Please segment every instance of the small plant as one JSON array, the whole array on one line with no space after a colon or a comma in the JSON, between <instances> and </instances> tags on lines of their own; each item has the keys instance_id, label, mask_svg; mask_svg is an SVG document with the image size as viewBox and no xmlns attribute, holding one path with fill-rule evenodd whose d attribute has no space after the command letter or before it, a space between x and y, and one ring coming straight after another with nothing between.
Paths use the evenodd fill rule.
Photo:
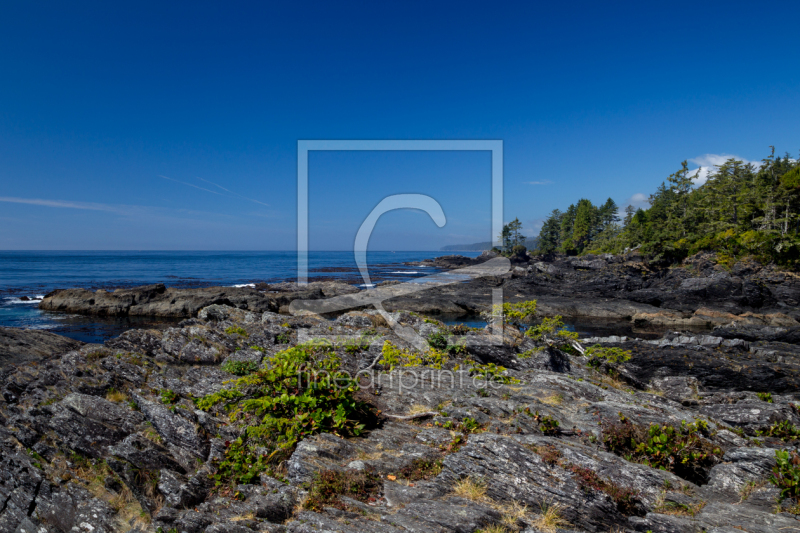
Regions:
<instances>
[{"instance_id":1,"label":"small plant","mask_svg":"<svg viewBox=\"0 0 800 533\"><path fill-rule=\"evenodd\" d=\"M380 492L382 485L380 477L372 472L364 471L355 472L349 471L344 472L325 470L317 474L315 479L308 488L308 496L303 505L304 509L320 512L326 507L332 507L344 510L348 508L340 501L339 496L345 496L363 502L374 501L376 495Z\"/></svg>"},{"instance_id":2,"label":"small plant","mask_svg":"<svg viewBox=\"0 0 800 533\"><path fill-rule=\"evenodd\" d=\"M546 435L558 435L560 432L559 427L559 423L556 419L549 415L540 415L539 411L532 412L527 406L523 411L537 422L540 430Z\"/></svg>"},{"instance_id":3,"label":"small plant","mask_svg":"<svg viewBox=\"0 0 800 533\"><path fill-rule=\"evenodd\" d=\"M670 471L683 478L693 481L704 481L706 477L706 470L719 462L723 453L702 436L708 435L708 424L701 419L689 424L684 421L678 426L652 424L648 427L635 424L620 413L618 423L602 422L603 442L609 450L630 460L637 461L652 467Z\"/></svg>"},{"instance_id":4,"label":"small plant","mask_svg":"<svg viewBox=\"0 0 800 533\"><path fill-rule=\"evenodd\" d=\"M170 405L174 404L178 401L179 397L177 393L170 389L161 389L159 394L162 403Z\"/></svg>"},{"instance_id":5,"label":"small plant","mask_svg":"<svg viewBox=\"0 0 800 533\"><path fill-rule=\"evenodd\" d=\"M520 380L509 376L504 375L507 369L505 367L497 365L493 363L484 364L472 363L469 370L469 374L472 376L480 376L484 381L506 384L520 383Z\"/></svg>"},{"instance_id":6,"label":"small plant","mask_svg":"<svg viewBox=\"0 0 800 533\"><path fill-rule=\"evenodd\" d=\"M469 417L465 417L462 421L460 425L460 429L465 433L473 433L477 432L481 429L481 425L474 419Z\"/></svg>"},{"instance_id":7,"label":"small plant","mask_svg":"<svg viewBox=\"0 0 800 533\"><path fill-rule=\"evenodd\" d=\"M666 502L654 508L654 512L670 515L694 517L705 506L706 502L700 502L694 505L690 505L669 501L671 502Z\"/></svg>"},{"instance_id":8,"label":"small plant","mask_svg":"<svg viewBox=\"0 0 800 533\"><path fill-rule=\"evenodd\" d=\"M291 334L288 330L287 332L283 332L276 335L275 342L278 344L289 344L291 341Z\"/></svg>"},{"instance_id":9,"label":"small plant","mask_svg":"<svg viewBox=\"0 0 800 533\"><path fill-rule=\"evenodd\" d=\"M562 457L561 452L554 446L552 445L536 446L533 449L542 459L546 464L554 465L559 463Z\"/></svg>"},{"instance_id":10,"label":"small plant","mask_svg":"<svg viewBox=\"0 0 800 533\"><path fill-rule=\"evenodd\" d=\"M606 494L616 503L618 510L624 514L629 515L635 514L638 501L638 492L629 488L620 486L612 481L602 478L594 471L588 468L577 465L571 464L566 466L566 469L572 472L582 490L594 490L602 492Z\"/></svg>"},{"instance_id":11,"label":"small plant","mask_svg":"<svg viewBox=\"0 0 800 533\"><path fill-rule=\"evenodd\" d=\"M391 371L398 367L414 367L427 366L440 370L447 361L448 357L446 353L433 348L426 352L416 352L406 349L402 349L396 346L390 341L386 340L382 348L382 357L379 363L387 368Z\"/></svg>"},{"instance_id":12,"label":"small plant","mask_svg":"<svg viewBox=\"0 0 800 533\"><path fill-rule=\"evenodd\" d=\"M604 363L610 363L614 364L626 362L631 359L631 351L625 350L615 347L603 347L597 344L586 349L585 354L589 359L587 365L593 368L598 368Z\"/></svg>"},{"instance_id":13,"label":"small plant","mask_svg":"<svg viewBox=\"0 0 800 533\"><path fill-rule=\"evenodd\" d=\"M481 397L489 397L490 395L490 393L484 388L480 388L476 390L476 394Z\"/></svg>"},{"instance_id":14,"label":"small plant","mask_svg":"<svg viewBox=\"0 0 800 533\"><path fill-rule=\"evenodd\" d=\"M772 393L768 392L760 392L758 393L757 394L758 398L763 401L769 403L773 403Z\"/></svg>"},{"instance_id":15,"label":"small plant","mask_svg":"<svg viewBox=\"0 0 800 533\"><path fill-rule=\"evenodd\" d=\"M258 363L251 361L235 361L227 360L221 365L221 369L226 372L239 376L245 376L259 369Z\"/></svg>"},{"instance_id":16,"label":"small plant","mask_svg":"<svg viewBox=\"0 0 800 533\"><path fill-rule=\"evenodd\" d=\"M780 439L786 441L790 441L800 439L800 428L795 427L788 419L781 422L775 422L771 425L761 430L756 430L756 435L762 437L771 437Z\"/></svg>"},{"instance_id":17,"label":"small plant","mask_svg":"<svg viewBox=\"0 0 800 533\"><path fill-rule=\"evenodd\" d=\"M225 333L228 335L237 335L244 338L248 338L249 336L248 332L243 328L239 326L231 326L225 329Z\"/></svg>"},{"instance_id":18,"label":"small plant","mask_svg":"<svg viewBox=\"0 0 800 533\"><path fill-rule=\"evenodd\" d=\"M436 350L446 352L450 354L455 354L462 353L466 351L465 347L460 343L454 344L450 344L449 336L441 332L436 332L428 336L427 341L430 347Z\"/></svg>"},{"instance_id":19,"label":"small plant","mask_svg":"<svg viewBox=\"0 0 800 533\"><path fill-rule=\"evenodd\" d=\"M496 323L500 322L510 324L518 324L527 319L535 314L537 306L536 300L513 303L506 303L494 305L490 311L481 314L489 323Z\"/></svg>"},{"instance_id":20,"label":"small plant","mask_svg":"<svg viewBox=\"0 0 800 533\"><path fill-rule=\"evenodd\" d=\"M398 472L399 477L411 482L430 479L439 475L442 470L442 460L440 459L435 460L415 459L410 465L403 468Z\"/></svg>"},{"instance_id":21,"label":"small plant","mask_svg":"<svg viewBox=\"0 0 800 533\"><path fill-rule=\"evenodd\" d=\"M773 469L773 475L768 479L771 483L781 490L781 497L785 498L789 497L797 499L800 495L800 456L794 451L790 452L783 450L775 450L776 465Z\"/></svg>"}]
</instances>

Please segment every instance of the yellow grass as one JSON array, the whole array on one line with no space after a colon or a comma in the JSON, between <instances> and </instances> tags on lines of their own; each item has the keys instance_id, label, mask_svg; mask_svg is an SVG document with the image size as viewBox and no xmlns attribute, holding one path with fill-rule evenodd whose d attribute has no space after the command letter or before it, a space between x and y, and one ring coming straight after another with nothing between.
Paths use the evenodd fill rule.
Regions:
<instances>
[{"instance_id":1,"label":"yellow grass","mask_svg":"<svg viewBox=\"0 0 800 533\"><path fill-rule=\"evenodd\" d=\"M553 393L539 400L543 403L550 405L561 405L564 400L563 394L559 393Z\"/></svg>"},{"instance_id":2,"label":"yellow grass","mask_svg":"<svg viewBox=\"0 0 800 533\"><path fill-rule=\"evenodd\" d=\"M482 501L485 499L486 491L486 485L481 481L475 481L470 478L464 478L456 483L453 490L454 494L463 498L475 501Z\"/></svg>"},{"instance_id":3,"label":"yellow grass","mask_svg":"<svg viewBox=\"0 0 800 533\"><path fill-rule=\"evenodd\" d=\"M128 396L123 392L112 389L113 390L109 390L106 396L106 399L112 402L118 403L128 401Z\"/></svg>"},{"instance_id":4,"label":"yellow grass","mask_svg":"<svg viewBox=\"0 0 800 533\"><path fill-rule=\"evenodd\" d=\"M414 415L423 413L432 412L432 409L424 405L420 404L415 404L410 406L408 410L407 415Z\"/></svg>"},{"instance_id":5,"label":"yellow grass","mask_svg":"<svg viewBox=\"0 0 800 533\"><path fill-rule=\"evenodd\" d=\"M563 506L558 503L543 503L541 509L541 514L536 517L533 521L533 526L538 529L546 533L555 533L557 529L566 527L570 525L562 516Z\"/></svg>"}]
</instances>

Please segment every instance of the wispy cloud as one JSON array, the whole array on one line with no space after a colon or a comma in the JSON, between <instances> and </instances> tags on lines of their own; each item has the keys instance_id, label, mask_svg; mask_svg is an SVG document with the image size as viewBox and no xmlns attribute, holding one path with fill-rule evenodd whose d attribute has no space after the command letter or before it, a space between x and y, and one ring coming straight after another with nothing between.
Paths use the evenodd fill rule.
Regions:
<instances>
[{"instance_id":1,"label":"wispy cloud","mask_svg":"<svg viewBox=\"0 0 800 533\"><path fill-rule=\"evenodd\" d=\"M254 199L243 196L217 184L208 180L198 177L197 179L210 184L235 196L242 199L246 200L265 206L269 207L269 204L264 203Z\"/></svg>"},{"instance_id":2,"label":"wispy cloud","mask_svg":"<svg viewBox=\"0 0 800 533\"><path fill-rule=\"evenodd\" d=\"M699 168L690 170L690 174L693 178L695 185L699 186L703 184L707 181L709 175L718 167L730 159L734 159L742 161L745 165L752 162L757 168L761 166L761 162L754 161L750 161L744 158L731 154L704 154L695 158L689 159L690 162L698 166Z\"/></svg>"},{"instance_id":3,"label":"wispy cloud","mask_svg":"<svg viewBox=\"0 0 800 533\"><path fill-rule=\"evenodd\" d=\"M635 193L623 203L623 207L630 205L636 208L645 208L649 207L648 196L642 193Z\"/></svg>"},{"instance_id":4,"label":"wispy cloud","mask_svg":"<svg viewBox=\"0 0 800 533\"><path fill-rule=\"evenodd\" d=\"M553 182L549 180L542 180L540 181L533 181L523 182L530 185L545 185L552 184Z\"/></svg>"},{"instance_id":5,"label":"wispy cloud","mask_svg":"<svg viewBox=\"0 0 800 533\"><path fill-rule=\"evenodd\" d=\"M270 205L259 201L239 194L208 180L198 177L197 179L203 182L207 183L224 191L229 194L226 194L193 184L162 175L158 177L171 181L207 192L224 197L235 198L241 199L269 207Z\"/></svg>"},{"instance_id":6,"label":"wispy cloud","mask_svg":"<svg viewBox=\"0 0 800 533\"><path fill-rule=\"evenodd\" d=\"M85 202L77 202L61 200L51 200L32 198L6 197L0 197L0 202L34 205L61 208L114 212L120 212L124 209L123 206L118 206L106 204Z\"/></svg>"}]
</instances>

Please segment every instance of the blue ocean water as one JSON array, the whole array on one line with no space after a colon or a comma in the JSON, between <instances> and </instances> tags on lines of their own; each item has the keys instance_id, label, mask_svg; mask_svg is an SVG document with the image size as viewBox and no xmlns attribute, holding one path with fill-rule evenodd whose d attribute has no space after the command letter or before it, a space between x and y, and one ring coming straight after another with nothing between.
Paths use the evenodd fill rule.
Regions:
<instances>
[{"instance_id":1,"label":"blue ocean water","mask_svg":"<svg viewBox=\"0 0 800 533\"><path fill-rule=\"evenodd\" d=\"M46 293L58 288L114 289L160 282L175 287L232 286L262 282L295 281L297 276L296 252L216 252L58 251L0 251L0 326L44 329L87 342L100 342L131 327L145 327L164 323L148 319L106 319L40 311L37 304ZM367 255L371 281L413 279L434 273L437 269L421 267L414 263L442 254L430 251L410 252L374 251ZM358 285L364 283L358 271L352 252L309 252L309 281L337 279ZM479 252L463 252L474 258Z\"/></svg>"}]
</instances>

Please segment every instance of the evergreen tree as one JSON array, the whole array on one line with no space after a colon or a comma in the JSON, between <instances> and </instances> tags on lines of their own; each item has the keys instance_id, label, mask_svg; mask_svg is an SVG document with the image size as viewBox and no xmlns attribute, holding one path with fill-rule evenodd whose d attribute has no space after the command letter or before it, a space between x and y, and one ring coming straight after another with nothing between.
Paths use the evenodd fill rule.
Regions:
<instances>
[{"instance_id":1,"label":"evergreen tree","mask_svg":"<svg viewBox=\"0 0 800 533\"><path fill-rule=\"evenodd\" d=\"M538 241L538 251L542 254L548 254L556 252L560 245L560 235L561 219L563 215L560 210L554 209L544 223L540 231Z\"/></svg>"}]
</instances>

